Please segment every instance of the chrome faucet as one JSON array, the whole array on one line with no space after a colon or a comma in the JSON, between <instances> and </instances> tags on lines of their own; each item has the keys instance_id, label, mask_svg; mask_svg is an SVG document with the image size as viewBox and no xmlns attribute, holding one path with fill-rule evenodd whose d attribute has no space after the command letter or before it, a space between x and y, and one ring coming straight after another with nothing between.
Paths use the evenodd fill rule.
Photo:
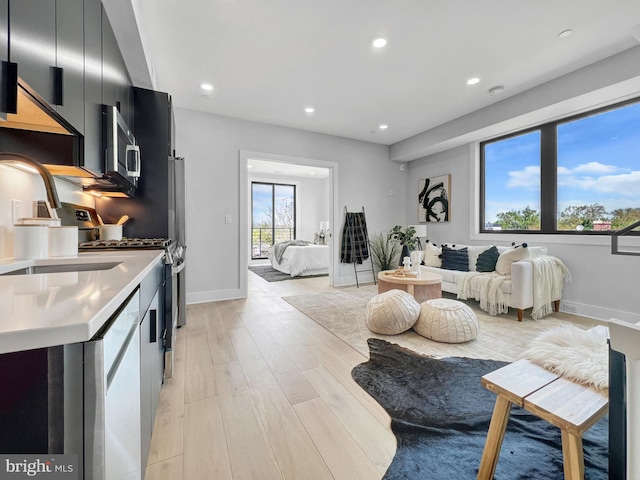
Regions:
<instances>
[{"instance_id":1,"label":"chrome faucet","mask_svg":"<svg viewBox=\"0 0 640 480\"><path fill-rule=\"evenodd\" d=\"M50 172L39 162L29 157L22 154L5 152L0 152L0 163L14 164L18 168L15 164L22 163L34 167L42 178L45 186L48 201L53 209L61 208L61 204L57 192L54 180Z\"/></svg>"}]
</instances>

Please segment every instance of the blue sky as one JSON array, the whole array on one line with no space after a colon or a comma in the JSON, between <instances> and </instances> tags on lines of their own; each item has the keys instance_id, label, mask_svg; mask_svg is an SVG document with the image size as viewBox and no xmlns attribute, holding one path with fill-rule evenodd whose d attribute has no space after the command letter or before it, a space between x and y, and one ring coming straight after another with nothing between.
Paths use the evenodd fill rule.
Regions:
<instances>
[{"instance_id":1,"label":"blue sky","mask_svg":"<svg viewBox=\"0 0 640 480\"><path fill-rule=\"evenodd\" d=\"M260 224L268 219L267 215L267 211L271 209L272 203L272 186L269 184L258 184L254 183L252 187L253 195L253 203L252 207L253 211L253 220L254 224ZM277 185L275 191L275 199L276 209L283 199L291 199L293 195L293 186L287 186Z\"/></svg>"},{"instance_id":2,"label":"blue sky","mask_svg":"<svg viewBox=\"0 0 640 480\"><path fill-rule=\"evenodd\" d=\"M562 211L569 205L576 206L597 203L604 206L607 211L619 208L640 207L640 103L560 125L558 129L558 210ZM527 206L540 210L540 183L539 142L540 134L536 131L486 146L486 196L485 217L487 221L495 221L497 212L513 210L521 210Z\"/></svg>"}]
</instances>

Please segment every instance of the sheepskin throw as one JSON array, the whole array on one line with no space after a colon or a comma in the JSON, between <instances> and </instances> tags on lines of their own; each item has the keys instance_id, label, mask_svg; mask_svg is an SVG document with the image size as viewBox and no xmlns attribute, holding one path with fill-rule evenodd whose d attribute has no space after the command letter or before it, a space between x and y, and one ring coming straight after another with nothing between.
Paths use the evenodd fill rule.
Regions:
<instances>
[{"instance_id":1,"label":"sheepskin throw","mask_svg":"<svg viewBox=\"0 0 640 480\"><path fill-rule=\"evenodd\" d=\"M598 389L608 388L608 348L607 344L608 330L604 325L585 330L573 325L567 325L560 327L554 328L542 334L532 341L529 348L520 356L552 372L580 383L590 385Z\"/></svg>"}]
</instances>

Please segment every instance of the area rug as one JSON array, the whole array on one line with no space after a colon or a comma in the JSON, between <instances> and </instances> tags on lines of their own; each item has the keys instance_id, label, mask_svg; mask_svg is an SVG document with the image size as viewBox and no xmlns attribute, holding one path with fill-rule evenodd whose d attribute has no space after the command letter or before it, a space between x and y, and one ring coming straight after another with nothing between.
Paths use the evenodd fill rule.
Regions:
<instances>
[{"instance_id":1,"label":"area rug","mask_svg":"<svg viewBox=\"0 0 640 480\"><path fill-rule=\"evenodd\" d=\"M304 276L297 276L293 277L288 274L279 271L270 266L249 266L248 269L254 273L258 275L264 279L269 282L275 282L287 280L294 280L299 279L321 277L325 277L329 274L310 275Z\"/></svg>"},{"instance_id":2,"label":"area rug","mask_svg":"<svg viewBox=\"0 0 640 480\"><path fill-rule=\"evenodd\" d=\"M446 480L476 479L496 396L481 386L480 376L504 366L507 362L459 357L437 359L418 355L406 349L379 339L369 339L370 360L352 369L352 378L379 403L391 417L391 428L397 440L397 451L383 479L390 480L413 480L417 479ZM560 430L518 407L513 406L497 466L495 480L563 479L563 467ZM608 479L608 420L606 416L584 434L585 479Z\"/></svg>"},{"instance_id":3,"label":"area rug","mask_svg":"<svg viewBox=\"0 0 640 480\"><path fill-rule=\"evenodd\" d=\"M479 309L478 303L472 300L465 303L471 307L479 320L480 330L477 338L471 342L460 344L448 344L432 341L420 336L412 330L396 335L383 335L375 334L368 330L364 321L365 306L377 292L377 286L367 285L359 288L336 289L331 292L318 294L287 296L283 299L365 356L369 353L367 339L372 337L387 340L419 353L441 357L448 356L460 356L510 361L516 360L534 338L547 330L571 323L564 318L579 318L560 313L535 321L525 315L524 322L518 322L516 312L495 316L491 316ZM587 319L584 327L592 326Z\"/></svg>"}]
</instances>

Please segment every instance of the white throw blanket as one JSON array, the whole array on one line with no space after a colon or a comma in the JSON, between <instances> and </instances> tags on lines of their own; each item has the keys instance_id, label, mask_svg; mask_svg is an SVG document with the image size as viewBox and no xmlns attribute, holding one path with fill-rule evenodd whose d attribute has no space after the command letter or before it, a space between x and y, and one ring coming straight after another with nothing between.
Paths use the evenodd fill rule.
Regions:
<instances>
[{"instance_id":1,"label":"white throw blanket","mask_svg":"<svg viewBox=\"0 0 640 480\"><path fill-rule=\"evenodd\" d=\"M570 279L570 274L563 262L555 257L545 255L531 259L523 260L532 263L533 275L533 301L532 318L537 320L553 313L553 307L552 302L562 297L563 282L565 278ZM495 272L488 273L474 272L469 272L457 281L458 299L463 300L472 298L480 302L480 308L491 315L495 315L508 312L509 306L504 294L500 289L503 282L511 279L511 275L500 275Z\"/></svg>"},{"instance_id":2,"label":"white throw blanket","mask_svg":"<svg viewBox=\"0 0 640 480\"><path fill-rule=\"evenodd\" d=\"M552 301L559 300L562 296L563 283L566 277L570 281L570 274L564 263L556 257L546 255L526 260L532 264L533 268L533 309L531 315L533 319L537 320L553 313L553 308Z\"/></svg>"},{"instance_id":3,"label":"white throw blanket","mask_svg":"<svg viewBox=\"0 0 640 480\"><path fill-rule=\"evenodd\" d=\"M504 294L500 289L503 282L511 279L511 275L500 275L494 272L489 273L475 272L469 272L460 279L457 285L458 291L457 298L461 300L472 298L480 302L480 308L493 316L508 312L509 307Z\"/></svg>"}]
</instances>

